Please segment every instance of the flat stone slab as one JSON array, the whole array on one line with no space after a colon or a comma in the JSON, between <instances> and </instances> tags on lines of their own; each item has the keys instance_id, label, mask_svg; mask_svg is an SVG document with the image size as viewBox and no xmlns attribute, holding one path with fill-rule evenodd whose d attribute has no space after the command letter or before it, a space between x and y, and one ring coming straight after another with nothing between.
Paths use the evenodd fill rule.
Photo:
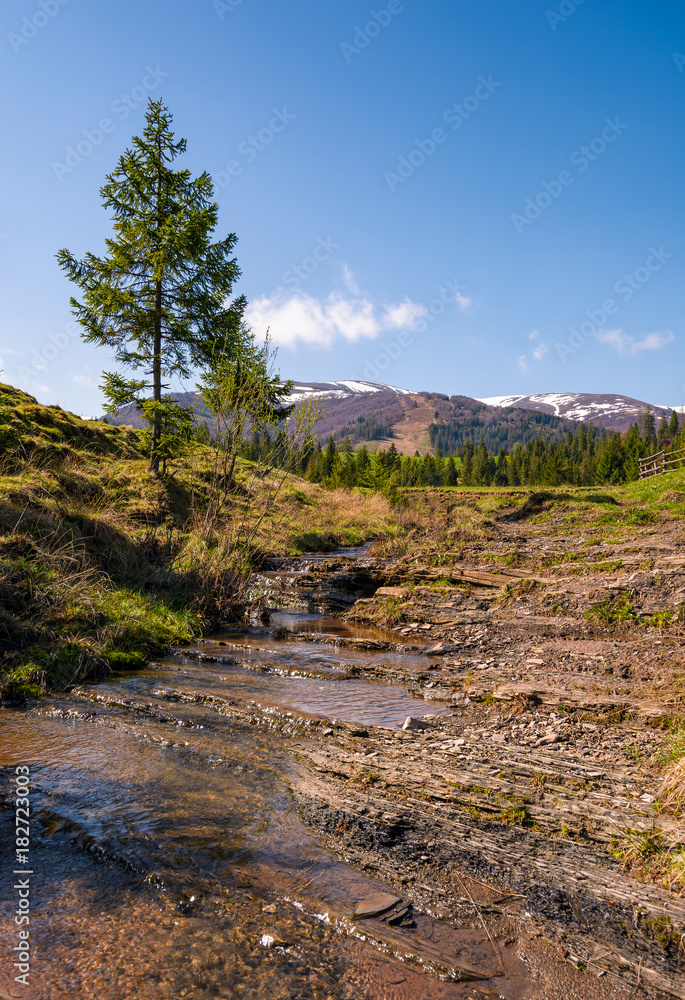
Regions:
<instances>
[{"instance_id":1,"label":"flat stone slab","mask_svg":"<svg viewBox=\"0 0 685 1000\"><path fill-rule=\"evenodd\" d=\"M381 915L401 901L402 898L389 893L378 893L359 902L353 914L353 919L362 919L375 917Z\"/></svg>"},{"instance_id":2,"label":"flat stone slab","mask_svg":"<svg viewBox=\"0 0 685 1000\"><path fill-rule=\"evenodd\" d=\"M398 586L385 586L377 589L375 593L375 597L386 597L401 598L406 596L409 592L409 588Z\"/></svg>"}]
</instances>

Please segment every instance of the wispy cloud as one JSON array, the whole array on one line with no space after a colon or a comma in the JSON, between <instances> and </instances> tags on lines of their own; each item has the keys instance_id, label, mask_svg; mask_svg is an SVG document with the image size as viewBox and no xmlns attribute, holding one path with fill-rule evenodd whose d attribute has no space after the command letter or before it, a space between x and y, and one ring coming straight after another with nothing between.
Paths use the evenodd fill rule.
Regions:
<instances>
[{"instance_id":1,"label":"wispy cloud","mask_svg":"<svg viewBox=\"0 0 685 1000\"><path fill-rule=\"evenodd\" d=\"M642 351L662 349L675 340L675 337L671 331L656 331L645 335L641 339L637 339L620 328L611 330L607 329L600 329L594 334L597 340L613 349L619 357L634 357Z\"/></svg>"},{"instance_id":2,"label":"wispy cloud","mask_svg":"<svg viewBox=\"0 0 685 1000\"><path fill-rule=\"evenodd\" d=\"M410 330L415 329L420 319L426 315L427 311L423 305L414 303L406 297L399 305L386 306L383 313L382 322L384 329Z\"/></svg>"},{"instance_id":3,"label":"wispy cloud","mask_svg":"<svg viewBox=\"0 0 685 1000\"><path fill-rule=\"evenodd\" d=\"M528 366L526 356L523 354L519 356L517 364L519 368L522 372L526 372L528 370Z\"/></svg>"},{"instance_id":4,"label":"wispy cloud","mask_svg":"<svg viewBox=\"0 0 685 1000\"><path fill-rule=\"evenodd\" d=\"M94 387L98 384L91 379L89 375L73 375L72 378L73 382L82 387Z\"/></svg>"},{"instance_id":5,"label":"wispy cloud","mask_svg":"<svg viewBox=\"0 0 685 1000\"><path fill-rule=\"evenodd\" d=\"M268 328L274 344L293 348L300 343L312 346L330 347L337 341L356 342L362 339L374 339L385 330L414 330L427 312L425 307L406 298L402 302L378 307L367 297L352 297L339 292L332 292L326 299L320 300L300 291L294 292L286 302L276 302L265 296L251 303L246 314L247 321L258 337L264 337Z\"/></svg>"},{"instance_id":6,"label":"wispy cloud","mask_svg":"<svg viewBox=\"0 0 685 1000\"><path fill-rule=\"evenodd\" d=\"M529 332L528 339L534 342L535 346L533 350L533 358L540 363L547 353L549 349L547 344L541 339L541 334L536 330Z\"/></svg>"},{"instance_id":7,"label":"wispy cloud","mask_svg":"<svg viewBox=\"0 0 685 1000\"><path fill-rule=\"evenodd\" d=\"M362 296L363 294L357 283L354 273L351 270L346 262L343 262L342 268L343 266L342 280L344 285L353 296Z\"/></svg>"}]
</instances>

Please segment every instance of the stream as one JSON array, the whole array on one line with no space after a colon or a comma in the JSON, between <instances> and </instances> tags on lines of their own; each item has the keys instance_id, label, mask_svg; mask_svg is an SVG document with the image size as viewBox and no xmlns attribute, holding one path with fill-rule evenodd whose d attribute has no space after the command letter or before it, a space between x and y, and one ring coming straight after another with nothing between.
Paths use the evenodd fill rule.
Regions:
<instances>
[{"instance_id":1,"label":"stream","mask_svg":"<svg viewBox=\"0 0 685 1000\"><path fill-rule=\"evenodd\" d=\"M333 720L398 729L407 717L449 711L394 686L361 679L357 666L376 657L399 666L426 664L419 647L408 651L361 649L344 643L350 639L397 639L394 635L348 626L327 614L281 607L268 622L222 633L171 655L143 670L46 699L26 709L0 709L1 843L11 845L14 838L13 776L16 765L31 766L31 989L15 986L8 958L16 936L10 862L2 865L0 997L30 996L31 1000L70 998L173 1000L180 998L372 998L380 1000L529 997L534 985L515 953L503 947L499 959L474 914L455 910L450 921L416 910L412 926L389 926L378 918L353 920L355 906L377 893L397 890L330 853L299 818L292 792L303 771L291 749L295 740L319 739Z\"/></svg>"}]
</instances>

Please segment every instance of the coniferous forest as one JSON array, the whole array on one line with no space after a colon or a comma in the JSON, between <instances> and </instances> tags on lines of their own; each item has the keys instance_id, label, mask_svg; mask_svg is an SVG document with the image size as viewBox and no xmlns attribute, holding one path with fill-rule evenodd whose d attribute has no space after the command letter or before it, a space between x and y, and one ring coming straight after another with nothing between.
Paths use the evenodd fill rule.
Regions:
<instances>
[{"instance_id":1,"label":"coniferous forest","mask_svg":"<svg viewBox=\"0 0 685 1000\"><path fill-rule=\"evenodd\" d=\"M488 449L483 439L476 446L470 438L452 449L438 424L432 424L428 431L430 441L447 443L445 453L439 445L433 454L405 456L398 452L393 442L385 449L371 450L364 444L354 450L349 438L338 444L331 436L325 448L312 437L295 452L289 451L291 470L311 481L332 487L363 488L386 491L404 487L495 486L595 486L605 484L619 484L639 478L638 459L662 450L674 451L685 446L685 427L681 428L677 412L673 411L669 421L663 416L657 428L654 415L650 410L624 434L583 423L560 439L554 436L554 427L523 444L518 442L509 450L502 446L497 453ZM267 454L278 455L289 450L275 447L273 441L257 434L244 447L244 458L255 459Z\"/></svg>"}]
</instances>

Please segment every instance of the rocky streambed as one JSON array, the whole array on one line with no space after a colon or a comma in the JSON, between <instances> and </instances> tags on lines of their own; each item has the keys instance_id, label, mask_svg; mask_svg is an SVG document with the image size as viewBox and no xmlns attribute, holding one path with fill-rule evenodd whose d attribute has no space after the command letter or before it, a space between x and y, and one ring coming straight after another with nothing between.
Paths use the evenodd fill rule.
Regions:
<instances>
[{"instance_id":1,"label":"rocky streambed","mask_svg":"<svg viewBox=\"0 0 685 1000\"><path fill-rule=\"evenodd\" d=\"M0 710L0 762L3 766L2 836L9 842L13 825L11 773L17 764L30 764L32 776L32 862L37 872L32 923L35 996L119 998L219 997L348 998L600 998L626 995L685 996L682 938L685 906L677 892L640 881L609 851L614 838L628 830L677 837L677 820L654 812L657 779L645 765L664 738L650 723L664 708L620 672L639 651L574 630L573 621L540 616L536 607L501 605L491 584L435 589L424 578L406 587L396 565L362 550L274 563L254 584L271 617L177 651L142 672L81 688L21 710ZM393 630L344 622L340 613L372 611L388 585L411 610ZM10 895L3 893L1 935L6 955L11 942ZM6 963L0 969L0 996L16 994Z\"/></svg>"}]
</instances>

